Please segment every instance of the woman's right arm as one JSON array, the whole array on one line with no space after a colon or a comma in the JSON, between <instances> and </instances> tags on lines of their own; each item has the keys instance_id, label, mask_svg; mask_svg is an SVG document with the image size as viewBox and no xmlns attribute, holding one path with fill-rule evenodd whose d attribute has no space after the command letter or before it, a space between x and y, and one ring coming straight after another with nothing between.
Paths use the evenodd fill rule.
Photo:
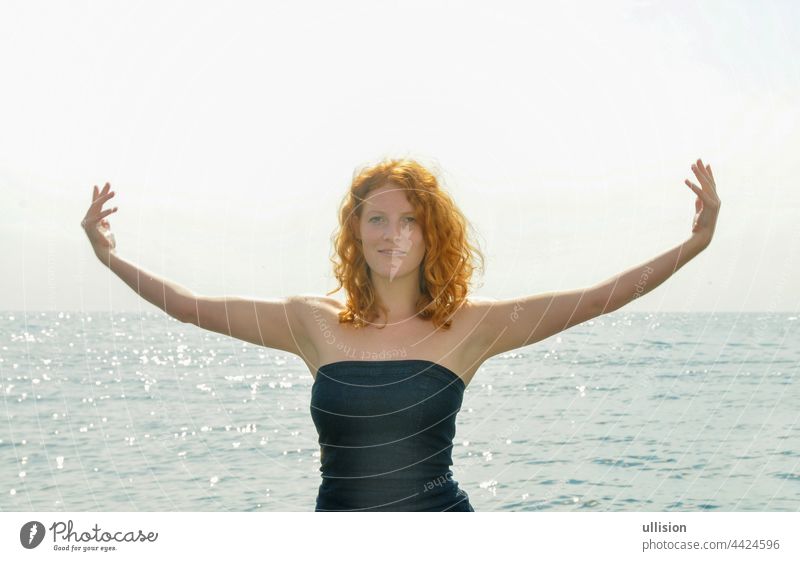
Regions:
<instances>
[{"instance_id":1,"label":"woman's right arm","mask_svg":"<svg viewBox=\"0 0 800 561\"><path fill-rule=\"evenodd\" d=\"M305 302L305 298L300 296L265 300L260 300L231 296L200 296L182 286L144 270L111 252L109 256L109 268L142 297L181 322L190 323L204 329L233 337L253 344L281 350L302 356L309 351L305 346L305 332L299 318L298 310Z\"/></svg>"},{"instance_id":2,"label":"woman's right arm","mask_svg":"<svg viewBox=\"0 0 800 561\"><path fill-rule=\"evenodd\" d=\"M303 356L308 350L304 325L300 318L309 302L309 298L300 296L268 300L257 300L232 296L215 297L199 296L186 288L143 269L117 255L116 243L106 216L116 211L116 207L103 211L101 205L115 195L109 190L111 185L107 183L100 192L95 185L92 203L81 224L87 234L98 259L143 298L177 320L252 343L293 353Z\"/></svg>"}]
</instances>

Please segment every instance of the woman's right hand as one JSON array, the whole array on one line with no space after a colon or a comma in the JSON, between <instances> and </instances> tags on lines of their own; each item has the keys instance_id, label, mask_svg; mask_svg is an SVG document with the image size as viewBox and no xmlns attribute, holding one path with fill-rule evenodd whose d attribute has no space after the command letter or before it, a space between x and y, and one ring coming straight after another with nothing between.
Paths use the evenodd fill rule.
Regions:
<instances>
[{"instance_id":1,"label":"woman's right hand","mask_svg":"<svg viewBox=\"0 0 800 561\"><path fill-rule=\"evenodd\" d=\"M115 240L113 235L110 230L110 225L108 221L105 217L112 213L117 211L117 206L106 210L102 210L103 204L116 194L113 191L109 192L110 188L110 183L106 183L102 190L98 192L98 188L95 184L93 193L92 202L81 224L89 239L95 252L99 256L111 252L115 249Z\"/></svg>"}]
</instances>

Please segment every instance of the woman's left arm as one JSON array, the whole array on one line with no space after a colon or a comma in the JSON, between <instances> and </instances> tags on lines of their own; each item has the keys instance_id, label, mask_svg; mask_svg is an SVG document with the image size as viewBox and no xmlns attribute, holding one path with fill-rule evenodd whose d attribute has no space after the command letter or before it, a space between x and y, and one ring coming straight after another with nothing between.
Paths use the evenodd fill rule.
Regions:
<instances>
[{"instance_id":1,"label":"woman's left arm","mask_svg":"<svg viewBox=\"0 0 800 561\"><path fill-rule=\"evenodd\" d=\"M660 285L679 269L705 249L712 240L721 204L710 165L705 166L699 158L692 168L701 186L699 187L687 179L685 183L697 196L695 203L695 214L691 237L681 244L649 261L627 270L593 287L592 292L601 300L602 314L613 312Z\"/></svg>"},{"instance_id":2,"label":"woman's left arm","mask_svg":"<svg viewBox=\"0 0 800 561\"><path fill-rule=\"evenodd\" d=\"M705 166L700 159L692 168L701 184L702 188L687 180L687 185L697 194L696 209L691 239L647 262L590 287L535 295L498 301L472 301L472 307L476 315L476 327L465 341L465 347L475 360L484 360L495 355L532 344L600 315L612 312L655 288L708 246L712 238L720 206L710 166Z\"/></svg>"}]
</instances>

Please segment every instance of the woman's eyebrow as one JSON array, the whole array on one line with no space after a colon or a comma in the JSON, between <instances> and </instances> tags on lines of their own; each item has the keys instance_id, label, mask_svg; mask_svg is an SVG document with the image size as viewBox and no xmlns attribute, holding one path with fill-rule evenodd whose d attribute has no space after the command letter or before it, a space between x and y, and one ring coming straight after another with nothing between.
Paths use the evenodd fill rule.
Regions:
<instances>
[{"instance_id":1,"label":"woman's eyebrow","mask_svg":"<svg viewBox=\"0 0 800 561\"><path fill-rule=\"evenodd\" d=\"M375 210L370 210L367 212L374 213L379 213L384 214L386 213L382 210L373 209ZM414 214L416 213L412 210L413 211L406 211L400 214Z\"/></svg>"}]
</instances>

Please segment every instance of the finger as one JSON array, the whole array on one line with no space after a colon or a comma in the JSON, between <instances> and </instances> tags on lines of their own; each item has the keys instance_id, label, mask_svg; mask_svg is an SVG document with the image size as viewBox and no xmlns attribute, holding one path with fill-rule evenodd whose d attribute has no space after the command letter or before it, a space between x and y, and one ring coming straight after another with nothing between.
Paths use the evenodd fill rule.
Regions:
<instances>
[{"instance_id":1,"label":"finger","mask_svg":"<svg viewBox=\"0 0 800 561\"><path fill-rule=\"evenodd\" d=\"M100 210L105 202L107 201L115 195L115 192L111 192L104 195L99 195L94 201L92 207L93 210L96 211Z\"/></svg>"},{"instance_id":2,"label":"finger","mask_svg":"<svg viewBox=\"0 0 800 561\"><path fill-rule=\"evenodd\" d=\"M701 162L696 164L692 165L692 169L703 187L704 185L709 183L709 182L704 172L704 167L703 169ZM699 158L697 162L700 162Z\"/></svg>"},{"instance_id":3,"label":"finger","mask_svg":"<svg viewBox=\"0 0 800 561\"><path fill-rule=\"evenodd\" d=\"M110 188L110 183L106 182L106 183L101 191L100 195L106 194Z\"/></svg>"},{"instance_id":4,"label":"finger","mask_svg":"<svg viewBox=\"0 0 800 561\"><path fill-rule=\"evenodd\" d=\"M702 161L703 160L699 158L696 163L696 166L705 177L706 173L705 166Z\"/></svg>"},{"instance_id":5,"label":"finger","mask_svg":"<svg viewBox=\"0 0 800 561\"><path fill-rule=\"evenodd\" d=\"M712 170L711 169L710 164L706 166L707 172L712 181L712 182L716 183L715 182Z\"/></svg>"},{"instance_id":6,"label":"finger","mask_svg":"<svg viewBox=\"0 0 800 561\"><path fill-rule=\"evenodd\" d=\"M95 185L94 188L93 201L91 202L96 203L98 198L104 195L104 190L97 187L99 186Z\"/></svg>"},{"instance_id":7,"label":"finger","mask_svg":"<svg viewBox=\"0 0 800 561\"><path fill-rule=\"evenodd\" d=\"M692 182L687 179L685 182L690 189L703 201L705 201L705 195L702 189L694 184Z\"/></svg>"},{"instance_id":8,"label":"finger","mask_svg":"<svg viewBox=\"0 0 800 561\"><path fill-rule=\"evenodd\" d=\"M108 215L117 211L119 207L113 207L113 208L105 210L99 214L99 218L103 218Z\"/></svg>"},{"instance_id":9,"label":"finger","mask_svg":"<svg viewBox=\"0 0 800 561\"><path fill-rule=\"evenodd\" d=\"M696 166L695 173L703 189L708 191L713 189L713 184L704 167L702 168L697 168Z\"/></svg>"}]
</instances>

